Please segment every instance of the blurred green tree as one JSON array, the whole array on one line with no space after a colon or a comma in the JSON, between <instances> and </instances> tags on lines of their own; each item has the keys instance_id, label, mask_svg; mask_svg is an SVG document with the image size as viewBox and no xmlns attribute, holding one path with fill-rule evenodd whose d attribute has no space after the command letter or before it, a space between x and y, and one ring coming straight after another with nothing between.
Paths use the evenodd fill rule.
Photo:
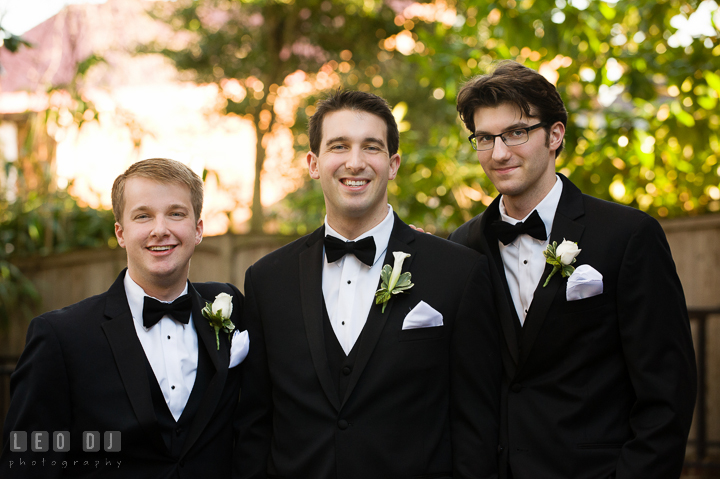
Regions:
<instances>
[{"instance_id":1,"label":"blurred green tree","mask_svg":"<svg viewBox=\"0 0 720 479\"><path fill-rule=\"evenodd\" d=\"M162 53L173 61L177 68L199 82L216 82L227 95L226 112L242 115L254 122L257 140L255 177L252 206L251 231L262 232L264 219L261 201L261 181L268 139L280 128L295 128L296 133L303 127L307 98L294 107L290 118L284 118L278 103L288 85L287 78L299 71L327 76L342 62L352 61L352 66L377 67L378 38L401 30L394 22L395 12L381 0L202 0L181 0L174 4L156 5L150 14L167 22L175 31L188 35L189 43L178 48L156 43L144 46L141 51ZM297 112L302 116L300 129L295 125ZM298 147L306 148L307 137ZM297 133L295 139L303 139Z\"/></svg>"},{"instance_id":2,"label":"blurred green tree","mask_svg":"<svg viewBox=\"0 0 720 479\"><path fill-rule=\"evenodd\" d=\"M497 192L485 176L476 169L474 156L460 122L448 120L454 110L457 89L465 79L487 71L498 60L513 59L538 70L556 84L570 112L565 151L555 165L588 194L633 206L660 217L667 217L720 211L719 126L717 102L720 91L720 45L718 41L720 14L715 1L650 1L620 2L577 0L505 0L474 7L466 3L445 4L456 16L452 26L421 20L408 8L401 15L406 29L425 48L408 56L408 60L418 66L419 81L428 83L428 93L446 104L446 121L437 121L425 135L445 143L437 150L433 142L404 144L418 159L414 175L400 177L399 187L415 191L415 201L426 205L418 222L452 231L459 223L482 210ZM425 111L424 105L412 104L408 113L412 119ZM444 214L459 209L462 217ZM447 200L442 193L453 192Z\"/></svg>"},{"instance_id":3,"label":"blurred green tree","mask_svg":"<svg viewBox=\"0 0 720 479\"><path fill-rule=\"evenodd\" d=\"M4 179L14 178L14 181L0 183L0 331L6 327L10 318L15 315L31 318L40 304L40 298L34 286L12 262L13 258L34 255L45 256L80 248L95 248L101 246L118 246L114 234L114 218L111 211L97 210L81 205L67 192L67 188L58 189L54 176L55 139L48 133L48 124L57 124L60 114L69 114L77 125L97 119L97 112L92 103L84 100L77 91L76 84L92 64L102 61L100 57L92 56L78 65L75 77L65 91L60 87L50 88L48 95L58 94L70 96L69 108L52 105L43 112L27 112L15 121L18 127L18 158L12 162L5 161L0 152L0 163L4 168ZM14 53L21 45L32 46L20 37L12 36L12 42L2 45Z\"/></svg>"},{"instance_id":4,"label":"blurred green tree","mask_svg":"<svg viewBox=\"0 0 720 479\"><path fill-rule=\"evenodd\" d=\"M588 194L634 206L662 218L720 211L720 153L718 103L720 91L720 46L718 42L719 5L712 0L639 0L634 2L575 0L503 0L483 3L442 0L422 3L367 1L273 0L187 0L171 11L154 12L179 31L192 33L192 43L188 49L153 48L169 56L182 71L191 72L196 82L238 80L247 93L236 102L229 99L226 110L253 116L259 139L271 132L278 117L274 104L283 81L296 70L337 75L341 87L370 90L388 99L400 124L403 162L399 176L390 185L391 201L402 217L431 231L450 231L485 208L497 193L477 163L455 109L455 97L463 81L487 71L498 60L512 59L539 70L558 86L570 113L565 152L558 158L557 167ZM321 222L323 209L319 185L308 181L272 209L271 217L281 232L306 232ZM291 126L298 151L307 150L306 121L318 92L313 90L298 102ZM263 168L264 144L259 140L253 208L253 230L260 231L261 219L259 179Z\"/></svg>"}]
</instances>

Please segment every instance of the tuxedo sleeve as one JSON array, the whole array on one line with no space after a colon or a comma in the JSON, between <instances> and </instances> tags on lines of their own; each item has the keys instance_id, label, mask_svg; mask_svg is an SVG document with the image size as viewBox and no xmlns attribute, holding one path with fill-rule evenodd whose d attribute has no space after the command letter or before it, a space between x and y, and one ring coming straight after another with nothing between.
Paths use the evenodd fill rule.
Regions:
<instances>
[{"instance_id":1,"label":"tuxedo sleeve","mask_svg":"<svg viewBox=\"0 0 720 479\"><path fill-rule=\"evenodd\" d=\"M464 291L455 321L452 342L451 377L451 422L454 478L498 478L497 450L498 446L500 403L500 387L502 366L500 352L499 324L493 303L487 259L483 256L476 264L469 279L464 282Z\"/></svg>"},{"instance_id":2,"label":"tuxedo sleeve","mask_svg":"<svg viewBox=\"0 0 720 479\"><path fill-rule=\"evenodd\" d=\"M254 292L251 266L246 273L245 286L244 321L248 331L251 346L247 357L244 361L238 417L238 440L234 456L233 477L237 479L258 479L266 477L266 467L269 454L272 429L272 392L261 318Z\"/></svg>"},{"instance_id":3,"label":"tuxedo sleeve","mask_svg":"<svg viewBox=\"0 0 720 479\"><path fill-rule=\"evenodd\" d=\"M4 424L2 457L0 463L0 476L4 478L47 478L60 477L63 469L57 465L52 467L52 460L59 464L63 459L64 453L54 452L50 443L49 452L31 452L31 432L36 431L47 431L51 443L53 431L71 431L71 409L69 384L61 346L51 323L41 316L31 322L28 329L26 345L10 381L11 402ZM12 431L23 431L27 433L27 452L10 452L10 436Z\"/></svg>"},{"instance_id":4,"label":"tuxedo sleeve","mask_svg":"<svg viewBox=\"0 0 720 479\"><path fill-rule=\"evenodd\" d=\"M696 396L697 381L694 351L684 295L664 233L656 220L647 216L640 224L628 243L618 278L617 303L621 340L628 373L635 391L636 401L630 415L630 424L635 436L623 446L619 457L616 473L617 479L648 477L656 479L677 479L681 473Z\"/></svg>"}]
</instances>

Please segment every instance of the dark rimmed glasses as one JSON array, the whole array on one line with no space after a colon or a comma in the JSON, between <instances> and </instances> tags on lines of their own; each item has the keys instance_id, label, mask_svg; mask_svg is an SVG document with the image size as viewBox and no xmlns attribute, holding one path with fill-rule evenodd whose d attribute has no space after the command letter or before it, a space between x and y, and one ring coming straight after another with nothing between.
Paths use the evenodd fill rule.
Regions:
<instances>
[{"instance_id":1,"label":"dark rimmed glasses","mask_svg":"<svg viewBox=\"0 0 720 479\"><path fill-rule=\"evenodd\" d=\"M535 129L545 126L547 123L542 122L535 125L528 127L510 130L497 135L487 134L483 134L479 136L475 134L470 135L468 138L472 145L474 150L479 151L493 150L496 137L500 137L506 146L517 146L526 143L529 139L529 132Z\"/></svg>"}]
</instances>

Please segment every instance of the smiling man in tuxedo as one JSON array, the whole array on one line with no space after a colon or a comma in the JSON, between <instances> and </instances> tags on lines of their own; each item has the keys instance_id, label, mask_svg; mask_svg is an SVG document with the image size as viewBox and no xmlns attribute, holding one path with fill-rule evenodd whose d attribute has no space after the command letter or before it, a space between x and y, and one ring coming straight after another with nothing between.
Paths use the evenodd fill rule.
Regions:
<instances>
[{"instance_id":1,"label":"smiling man in tuxedo","mask_svg":"<svg viewBox=\"0 0 720 479\"><path fill-rule=\"evenodd\" d=\"M236 333L231 347L227 334L220 332L219 338L200 310L219 295L227 314L237 324L242 310L242 296L233 285L217 283L191 283L187 280L191 256L202 238L203 223L200 217L203 200L203 181L185 165L168 159L149 159L134 164L114 182L112 194L115 230L119 245L127 250L128 265L107 292L34 319L29 326L26 346L11 380L12 399L4 428L1 473L5 478L56 477L179 478L230 477L234 437L233 419L239 396L239 368L233 367L247 355L247 333ZM32 450L37 445L32 434L39 430L48 434L39 443L46 452ZM23 445L17 434L25 435L25 452L13 448ZM64 431L64 447L53 450L63 443L53 436ZM83 447L92 444L101 450L85 453ZM97 432L92 441L84 436L85 432Z\"/></svg>"},{"instance_id":2,"label":"smiling man in tuxedo","mask_svg":"<svg viewBox=\"0 0 720 479\"><path fill-rule=\"evenodd\" d=\"M563 146L568 113L555 87L538 73L515 62L502 62L492 73L471 79L458 94L458 111L471 134L470 140L484 171L500 193L486 211L457 229L449 238L488 255L503 338L502 358L504 363L501 436L501 477L571 479L677 479L681 472L696 393L695 359L684 296L665 236L658 222L643 212L583 195L566 177L555 173L555 161ZM543 253L556 243L565 271L554 272Z\"/></svg>"},{"instance_id":3,"label":"smiling man in tuxedo","mask_svg":"<svg viewBox=\"0 0 720 479\"><path fill-rule=\"evenodd\" d=\"M241 429L237 466L241 478L383 479L398 478L496 478L500 366L497 322L492 307L487 259L464 247L412 230L394 214L387 197L387 184L399 172L398 128L386 101L370 93L341 90L320 103L309 123L310 151L307 156L310 176L321 183L326 209L325 226L263 258L246 271L246 299L245 318L253 347L246 361L240 407ZM395 291L387 302L375 303L377 289Z\"/></svg>"}]
</instances>

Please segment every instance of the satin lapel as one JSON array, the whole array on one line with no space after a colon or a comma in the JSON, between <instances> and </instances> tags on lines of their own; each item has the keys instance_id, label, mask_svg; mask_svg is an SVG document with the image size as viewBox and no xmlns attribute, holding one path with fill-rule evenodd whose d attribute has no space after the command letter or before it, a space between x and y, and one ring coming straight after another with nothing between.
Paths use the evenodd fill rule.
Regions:
<instances>
[{"instance_id":1,"label":"satin lapel","mask_svg":"<svg viewBox=\"0 0 720 479\"><path fill-rule=\"evenodd\" d=\"M553 268L547 263L540 281L535 290L532 302L524 323L519 368L525 363L550 308L562 284L568 280L558 272L554 275L546 287L542 287ZM555 241L559 244L565 239L579 243L584 231L585 226L575 220L584 214L581 191L562 175L558 174L563 182L563 192L556 212L550 237L550 244Z\"/></svg>"},{"instance_id":2,"label":"satin lapel","mask_svg":"<svg viewBox=\"0 0 720 479\"><path fill-rule=\"evenodd\" d=\"M501 285L495 288L495 301L505 341L511 356L516 365L519 360L518 339L515 325L516 313L512 312L514 308L504 269L504 266L496 237L488 240L488 224L499 218L499 204L500 198L498 196L482 215L479 225L479 231L473 235L480 243L476 246L470 246L479 251L489 252L488 257L490 264L491 277L494 285ZM511 376L514 371L510 371Z\"/></svg>"},{"instance_id":3,"label":"satin lapel","mask_svg":"<svg viewBox=\"0 0 720 479\"><path fill-rule=\"evenodd\" d=\"M205 347L211 359L215 372L206 390L203 395L202 400L196 414L191 423L189 432L181 453L181 457L185 455L196 441L214 413L225 385L228 373L229 359L229 341L227 333L219 331L219 351L216 340L215 331L204 316L202 316L202 309L209 300L202 298L190 282L188 288L193 302L192 311L192 318L198 335L198 348Z\"/></svg>"},{"instance_id":4,"label":"satin lapel","mask_svg":"<svg viewBox=\"0 0 720 479\"><path fill-rule=\"evenodd\" d=\"M322 286L323 248L324 226L312 234L307 242L308 248L299 254L300 287L302 308L302 312L309 346L313 363L322 388L331 404L339 411L340 407L337 391L332 378L325 348L323 328L323 312L322 307L323 297Z\"/></svg>"},{"instance_id":5,"label":"satin lapel","mask_svg":"<svg viewBox=\"0 0 720 479\"><path fill-rule=\"evenodd\" d=\"M341 407L346 403L358 381L372 354L389 317L392 313L394 300L390 299L383 313L381 306L374 304L374 296L373 302L364 327L360 336L355 364L349 379L348 386ZM415 247L411 244L414 240L414 235L410 227L400 220L395 213L393 230L390 237L383 265L394 265L394 259L393 252L401 251L412 255L404 260L402 271L409 271L416 252Z\"/></svg>"},{"instance_id":6,"label":"satin lapel","mask_svg":"<svg viewBox=\"0 0 720 479\"><path fill-rule=\"evenodd\" d=\"M169 452L161 434L151 397L150 384L146 373L145 354L136 332L124 288L123 280L126 270L124 270L112 286L108 292L104 314L109 319L102 324L102 328L107 338L122 381L134 412L140 425L155 448L167 456Z\"/></svg>"}]
</instances>

